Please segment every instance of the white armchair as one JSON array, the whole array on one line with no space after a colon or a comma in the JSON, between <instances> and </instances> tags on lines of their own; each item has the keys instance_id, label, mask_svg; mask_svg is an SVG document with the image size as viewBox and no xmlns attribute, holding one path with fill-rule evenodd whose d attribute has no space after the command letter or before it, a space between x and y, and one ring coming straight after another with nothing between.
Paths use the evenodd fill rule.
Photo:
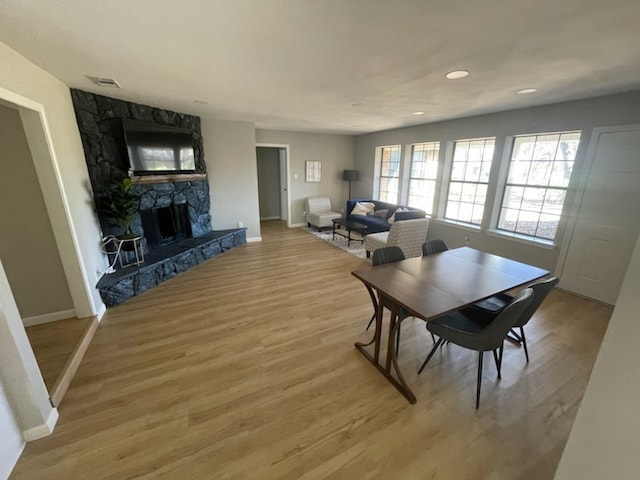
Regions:
<instances>
[{"instance_id":1,"label":"white armchair","mask_svg":"<svg viewBox=\"0 0 640 480\"><path fill-rule=\"evenodd\" d=\"M324 227L332 227L332 219L342 217L341 213L332 210L331 201L329 197L321 196L316 197L306 197L306 221L309 227L314 226L319 230Z\"/></svg>"},{"instance_id":2,"label":"white armchair","mask_svg":"<svg viewBox=\"0 0 640 480\"><path fill-rule=\"evenodd\" d=\"M404 220L393 223L389 231L371 234L365 236L364 245L368 258L370 253L380 248L390 246L399 246L404 253L406 258L417 257L422 256L422 244L425 243L429 221L426 217L421 219Z\"/></svg>"}]
</instances>

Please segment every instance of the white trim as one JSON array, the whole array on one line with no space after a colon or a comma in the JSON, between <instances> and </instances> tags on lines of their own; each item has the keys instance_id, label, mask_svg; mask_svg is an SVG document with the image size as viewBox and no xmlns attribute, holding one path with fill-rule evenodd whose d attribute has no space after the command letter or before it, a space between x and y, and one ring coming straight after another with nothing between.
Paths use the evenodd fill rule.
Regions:
<instances>
[{"instance_id":1,"label":"white trim","mask_svg":"<svg viewBox=\"0 0 640 480\"><path fill-rule=\"evenodd\" d=\"M40 439L50 435L53 433L56 424L59 417L59 414L57 408L52 408L47 419L46 423L27 429L22 432L24 440L27 442Z\"/></svg>"},{"instance_id":2,"label":"white trim","mask_svg":"<svg viewBox=\"0 0 640 480\"><path fill-rule=\"evenodd\" d=\"M250 237L246 239L247 243L261 242L262 241L262 237L260 236L256 237Z\"/></svg>"},{"instance_id":3,"label":"white trim","mask_svg":"<svg viewBox=\"0 0 640 480\"><path fill-rule=\"evenodd\" d=\"M291 190L290 167L290 145L288 144L261 143L256 143L256 147L279 148L285 149L286 153L286 187L287 209L287 226L291 228L293 226L291 223L291 198L290 194Z\"/></svg>"},{"instance_id":4,"label":"white trim","mask_svg":"<svg viewBox=\"0 0 640 480\"><path fill-rule=\"evenodd\" d=\"M271 216L267 217L261 217L260 220L261 221L280 220L280 217L278 216Z\"/></svg>"},{"instance_id":5,"label":"white trim","mask_svg":"<svg viewBox=\"0 0 640 480\"><path fill-rule=\"evenodd\" d=\"M95 316L98 323L102 320L103 317L106 312L106 305L103 303L100 307L98 311Z\"/></svg>"},{"instance_id":6,"label":"white trim","mask_svg":"<svg viewBox=\"0 0 640 480\"><path fill-rule=\"evenodd\" d=\"M289 225L289 229L290 228L306 227L308 223L295 223L297 224L293 224Z\"/></svg>"},{"instance_id":7,"label":"white trim","mask_svg":"<svg viewBox=\"0 0 640 480\"><path fill-rule=\"evenodd\" d=\"M22 320L25 327L49 323L66 319L73 318L76 316L75 311L72 309L68 310L53 312L47 314L39 315L28 317L23 318Z\"/></svg>"}]
</instances>

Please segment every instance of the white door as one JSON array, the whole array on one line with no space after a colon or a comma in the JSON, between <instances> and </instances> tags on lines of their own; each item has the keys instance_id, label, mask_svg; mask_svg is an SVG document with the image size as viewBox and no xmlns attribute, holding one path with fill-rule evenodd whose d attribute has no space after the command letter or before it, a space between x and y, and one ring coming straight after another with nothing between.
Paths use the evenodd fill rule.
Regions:
<instances>
[{"instance_id":1,"label":"white door","mask_svg":"<svg viewBox=\"0 0 640 480\"><path fill-rule=\"evenodd\" d=\"M610 304L615 304L637 238L640 233L640 126L595 129L587 158L587 166L591 164L583 196L562 269L560 287L573 292Z\"/></svg>"}]
</instances>

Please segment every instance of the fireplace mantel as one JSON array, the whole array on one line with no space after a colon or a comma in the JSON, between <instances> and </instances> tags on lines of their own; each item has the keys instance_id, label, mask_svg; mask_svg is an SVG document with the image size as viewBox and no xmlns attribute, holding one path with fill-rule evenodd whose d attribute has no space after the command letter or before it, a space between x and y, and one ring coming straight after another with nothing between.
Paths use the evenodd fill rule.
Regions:
<instances>
[{"instance_id":1,"label":"fireplace mantel","mask_svg":"<svg viewBox=\"0 0 640 480\"><path fill-rule=\"evenodd\" d=\"M154 175L132 176L131 179L134 184L148 184L167 183L171 183L192 181L207 180L207 174L192 173L194 174L180 174L158 175Z\"/></svg>"}]
</instances>

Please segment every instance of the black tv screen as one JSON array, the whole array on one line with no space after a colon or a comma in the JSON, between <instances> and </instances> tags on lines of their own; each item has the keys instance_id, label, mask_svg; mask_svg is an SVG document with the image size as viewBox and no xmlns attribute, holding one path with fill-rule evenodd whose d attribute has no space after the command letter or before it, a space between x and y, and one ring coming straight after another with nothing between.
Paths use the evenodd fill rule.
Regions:
<instances>
[{"instance_id":1,"label":"black tv screen","mask_svg":"<svg viewBox=\"0 0 640 480\"><path fill-rule=\"evenodd\" d=\"M195 173L195 164L192 132L190 130L131 120L123 120L123 127L129 160L130 170L136 175L183 173Z\"/></svg>"}]
</instances>

